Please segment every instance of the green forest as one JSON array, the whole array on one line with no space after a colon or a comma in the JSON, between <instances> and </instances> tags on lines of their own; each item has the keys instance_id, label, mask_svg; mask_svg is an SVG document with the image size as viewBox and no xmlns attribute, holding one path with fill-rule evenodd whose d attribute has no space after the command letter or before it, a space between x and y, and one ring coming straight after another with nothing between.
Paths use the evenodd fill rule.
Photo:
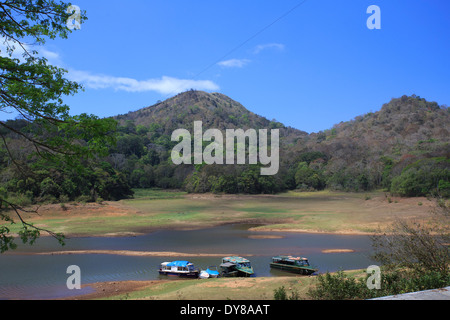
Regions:
<instances>
[{"instance_id":1,"label":"green forest","mask_svg":"<svg viewBox=\"0 0 450 320\"><path fill-rule=\"evenodd\" d=\"M110 128L108 134L110 139L102 141L102 153L74 159L56 161L51 152L48 157L37 156L30 139L37 139L49 133L41 130L41 124L21 119L7 121L0 131L3 142L0 146L0 195L9 202L24 206L37 203L55 203L73 201L89 202L107 200L117 200L133 197L132 189L143 188L180 189L193 193L220 193L271 194L294 189L309 191L326 189L361 192L382 189L395 195L409 197L435 195L448 198L450 194L450 169L448 128L450 128L450 113L449 108L416 96L403 96L384 105L380 111L357 117L351 121L341 123L326 131L310 134L284 126L275 120L270 121L252 113L238 103L223 95L190 90L168 100L138 111L108 119ZM178 143L171 141L171 133L178 128L191 128L195 119L200 119L211 128L276 128L280 129L280 170L276 176L261 176L259 165L174 165L170 157L172 148ZM73 142L82 146L90 144L89 136ZM66 135L63 129L53 135Z\"/></svg>"}]
</instances>

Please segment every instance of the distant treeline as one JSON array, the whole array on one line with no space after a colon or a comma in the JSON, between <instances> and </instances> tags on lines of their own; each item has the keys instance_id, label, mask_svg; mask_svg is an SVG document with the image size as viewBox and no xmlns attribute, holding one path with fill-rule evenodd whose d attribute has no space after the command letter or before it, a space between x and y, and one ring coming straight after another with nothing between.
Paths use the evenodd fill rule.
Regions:
<instances>
[{"instance_id":1,"label":"distant treeline","mask_svg":"<svg viewBox=\"0 0 450 320\"><path fill-rule=\"evenodd\" d=\"M34 156L32 148L20 135L4 130L0 133L7 142L8 148L0 144L0 194L22 204L44 201L53 202L115 200L131 197L133 188L175 188L194 193L228 193L271 194L289 190L319 190L328 189L350 191L369 191L381 188L396 195L411 197L433 195L450 197L450 167L448 137L449 109L413 96L393 100L379 112L367 114L349 122L342 123L327 131L301 136L288 142L281 140L280 169L276 176L261 176L259 165L174 165L170 157L172 149L178 142L172 142L167 126L160 122L135 125L135 121L120 118L116 136L117 144L108 146L109 152L107 157L86 159L76 163L57 163ZM6 122L17 131L29 133L33 124L22 119Z\"/></svg>"}]
</instances>

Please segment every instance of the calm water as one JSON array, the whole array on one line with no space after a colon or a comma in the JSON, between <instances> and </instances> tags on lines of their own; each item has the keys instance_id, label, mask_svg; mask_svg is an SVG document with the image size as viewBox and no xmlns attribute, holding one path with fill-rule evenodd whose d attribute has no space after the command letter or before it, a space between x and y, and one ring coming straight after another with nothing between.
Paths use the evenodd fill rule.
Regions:
<instances>
[{"instance_id":1,"label":"calm water","mask_svg":"<svg viewBox=\"0 0 450 320\"><path fill-rule=\"evenodd\" d=\"M220 257L179 257L175 258L161 257L129 257L110 255L71 255L39 256L26 254L32 252L45 252L67 250L121 250L144 251L173 251L187 253L232 253L244 256L248 255L255 270L255 276L285 276L291 274L276 270L271 270L269 266L270 258L275 255L284 254L302 255L308 257L311 263L320 269L320 273L342 269L353 269L366 268L374 262L369 259L372 244L367 236L280 233L248 232L249 225L230 225L209 229L190 231L158 231L144 236L117 238L80 238L68 239L65 247L61 248L53 238L41 238L33 247L23 246L13 253L0 256L0 299L51 299L89 292L91 288L87 288L82 291L71 291L66 288L66 282L69 275L65 273L69 265L78 265L81 269L82 284L109 281L144 280L162 279L157 270L160 262L176 260L188 260L203 268L220 264ZM354 249L355 253L340 253L326 254L320 253L324 249ZM282 236L281 239L251 239L250 235L269 235Z\"/></svg>"}]
</instances>

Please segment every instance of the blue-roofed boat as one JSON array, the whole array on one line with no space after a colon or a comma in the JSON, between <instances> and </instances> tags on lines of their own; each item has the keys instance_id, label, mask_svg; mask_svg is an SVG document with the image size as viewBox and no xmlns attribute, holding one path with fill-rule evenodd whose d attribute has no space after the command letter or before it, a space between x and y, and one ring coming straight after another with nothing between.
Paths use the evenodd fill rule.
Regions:
<instances>
[{"instance_id":1,"label":"blue-roofed boat","mask_svg":"<svg viewBox=\"0 0 450 320\"><path fill-rule=\"evenodd\" d=\"M171 262L166 262L162 263L158 272L162 275L182 277L189 278L198 278L200 270L194 266L194 264L188 261L175 261Z\"/></svg>"},{"instance_id":2,"label":"blue-roofed boat","mask_svg":"<svg viewBox=\"0 0 450 320\"><path fill-rule=\"evenodd\" d=\"M220 276L220 272L218 271L216 266L211 266L206 269L207 270L202 270L200 273L199 277L202 279L214 278L218 278Z\"/></svg>"},{"instance_id":3,"label":"blue-roofed boat","mask_svg":"<svg viewBox=\"0 0 450 320\"><path fill-rule=\"evenodd\" d=\"M206 272L209 274L210 278L217 278L221 275L220 274L216 266L211 266L207 268Z\"/></svg>"}]
</instances>

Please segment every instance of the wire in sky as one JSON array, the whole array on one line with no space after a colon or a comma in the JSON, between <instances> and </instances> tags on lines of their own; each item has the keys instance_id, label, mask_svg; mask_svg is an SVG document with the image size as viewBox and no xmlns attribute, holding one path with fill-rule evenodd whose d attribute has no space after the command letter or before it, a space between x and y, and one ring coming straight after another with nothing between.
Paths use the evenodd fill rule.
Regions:
<instances>
[{"instance_id":1,"label":"wire in sky","mask_svg":"<svg viewBox=\"0 0 450 320\"><path fill-rule=\"evenodd\" d=\"M309 0L302 0L302 1L284 13L269 24L264 27L241 43L229 51L224 55L193 76L190 80L194 80L202 74L209 70L210 69L218 63L222 61L230 55L238 50L252 40L257 37L264 32L280 21L304 4L304 3L308 1ZM166 97L167 97L172 94L167 94Z\"/></svg>"},{"instance_id":2,"label":"wire in sky","mask_svg":"<svg viewBox=\"0 0 450 320\"><path fill-rule=\"evenodd\" d=\"M302 5L309 0L303 0L292 8L283 14L275 20L247 39L235 47L220 58L195 75L191 80L193 80L214 66L218 63L222 61L230 55L239 49L258 36L264 32L278 22L283 19L294 11Z\"/></svg>"}]
</instances>

